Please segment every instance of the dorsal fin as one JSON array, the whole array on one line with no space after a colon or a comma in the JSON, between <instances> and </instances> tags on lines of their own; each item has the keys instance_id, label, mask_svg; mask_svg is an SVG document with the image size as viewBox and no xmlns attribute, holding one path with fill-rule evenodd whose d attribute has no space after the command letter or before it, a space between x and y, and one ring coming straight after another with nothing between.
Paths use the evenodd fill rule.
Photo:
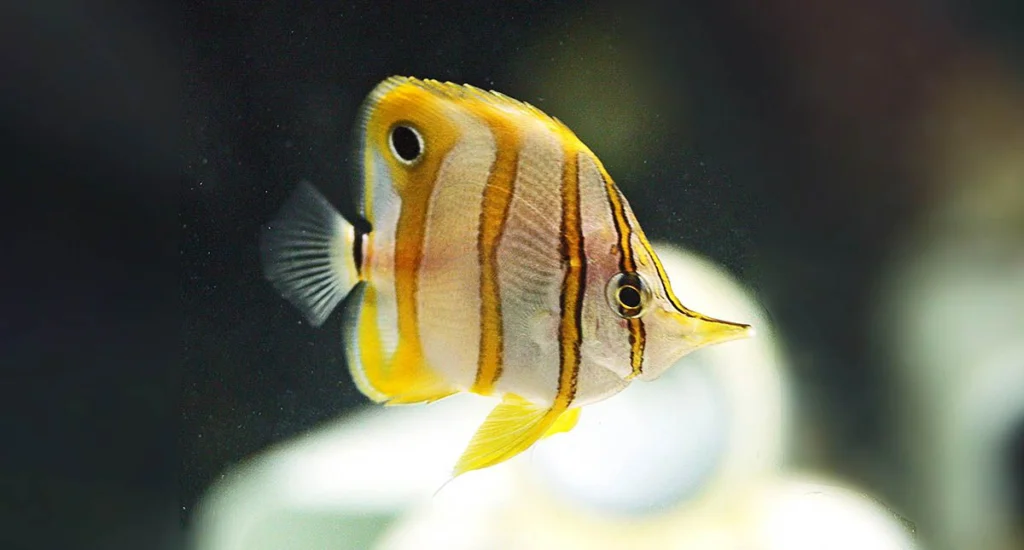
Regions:
<instances>
[{"instance_id":1,"label":"dorsal fin","mask_svg":"<svg viewBox=\"0 0 1024 550\"><path fill-rule=\"evenodd\" d=\"M453 100L470 99L480 100L494 105L507 107L539 118L555 126L562 131L575 135L564 123L528 102L515 99L493 90L485 90L469 84L460 84L447 81L442 81L403 76L392 76L381 82L370 95L372 101L378 99L394 88L402 85L409 84L430 92L442 98Z\"/></svg>"}]
</instances>

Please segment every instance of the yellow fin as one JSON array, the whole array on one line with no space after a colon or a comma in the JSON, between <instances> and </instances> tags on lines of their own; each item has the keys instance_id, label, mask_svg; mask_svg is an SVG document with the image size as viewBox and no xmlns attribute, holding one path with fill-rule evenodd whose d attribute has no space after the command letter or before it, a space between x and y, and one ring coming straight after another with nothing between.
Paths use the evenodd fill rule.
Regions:
<instances>
[{"instance_id":1,"label":"yellow fin","mask_svg":"<svg viewBox=\"0 0 1024 550\"><path fill-rule=\"evenodd\" d=\"M488 91L468 84L459 84L428 79L422 79L397 75L384 79L370 95L378 97L402 85L411 85L428 91L440 98L456 101L461 100L475 100L494 105L510 108L537 118L547 122L559 130L572 134L572 132L564 123L533 105L523 101L515 99L493 90Z\"/></svg>"},{"instance_id":2,"label":"yellow fin","mask_svg":"<svg viewBox=\"0 0 1024 550\"><path fill-rule=\"evenodd\" d=\"M346 354L350 372L359 390L374 401L392 405L430 403L459 392L427 365L421 354L411 351L409 347L400 343L397 350L392 354L385 353L381 331L378 321L378 297L376 287L367 283L360 283L353 295L353 304L347 308L345 323Z\"/></svg>"},{"instance_id":3,"label":"yellow fin","mask_svg":"<svg viewBox=\"0 0 1024 550\"><path fill-rule=\"evenodd\" d=\"M403 405L434 402L459 392L430 368L421 357L408 357L412 354L403 354L400 346L399 351L386 365L374 365L375 368L364 368L365 375L370 383L384 395L384 405Z\"/></svg>"},{"instance_id":4,"label":"yellow fin","mask_svg":"<svg viewBox=\"0 0 1024 550\"><path fill-rule=\"evenodd\" d=\"M390 398L384 403L386 406L425 403L433 402L455 394L459 391L442 384L419 387L414 386L398 395Z\"/></svg>"},{"instance_id":5,"label":"yellow fin","mask_svg":"<svg viewBox=\"0 0 1024 550\"><path fill-rule=\"evenodd\" d=\"M567 410L561 414L542 437L543 439L559 433L564 433L573 429L576 425L578 421L580 410L578 407Z\"/></svg>"},{"instance_id":6,"label":"yellow fin","mask_svg":"<svg viewBox=\"0 0 1024 550\"><path fill-rule=\"evenodd\" d=\"M564 410L557 408L545 409L513 394L506 394L501 404L495 407L473 437L467 448L455 466L454 477L466 472L492 466L507 460L526 450L549 430Z\"/></svg>"},{"instance_id":7,"label":"yellow fin","mask_svg":"<svg viewBox=\"0 0 1024 550\"><path fill-rule=\"evenodd\" d=\"M401 405L433 402L459 392L425 363L425 359L419 354L410 353L400 344L397 352L387 363L365 371L370 383L386 396L385 405Z\"/></svg>"}]
</instances>

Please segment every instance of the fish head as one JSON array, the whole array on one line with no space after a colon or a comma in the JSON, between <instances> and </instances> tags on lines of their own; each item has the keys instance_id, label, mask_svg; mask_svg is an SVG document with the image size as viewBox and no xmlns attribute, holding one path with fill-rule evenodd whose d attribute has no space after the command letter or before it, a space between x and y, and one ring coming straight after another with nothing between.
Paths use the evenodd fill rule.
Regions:
<instances>
[{"instance_id":1,"label":"fish head","mask_svg":"<svg viewBox=\"0 0 1024 550\"><path fill-rule=\"evenodd\" d=\"M755 332L750 325L716 318L685 307L674 294L666 274L653 250L644 238L643 246L639 247L635 271L617 272L609 278L606 287L606 301L613 314L621 318L624 325L632 330L628 343L634 348L638 339L642 341L641 349L642 359L633 376L642 380L654 380L680 359L691 352L707 346L750 337Z\"/></svg>"},{"instance_id":2,"label":"fish head","mask_svg":"<svg viewBox=\"0 0 1024 550\"><path fill-rule=\"evenodd\" d=\"M364 186L371 195L386 195L385 191L397 193L401 197L413 189L422 187L433 178L445 156L454 146L460 137L459 112L450 103L414 79L394 77L382 82L370 94L362 106L357 136L363 171Z\"/></svg>"}]
</instances>

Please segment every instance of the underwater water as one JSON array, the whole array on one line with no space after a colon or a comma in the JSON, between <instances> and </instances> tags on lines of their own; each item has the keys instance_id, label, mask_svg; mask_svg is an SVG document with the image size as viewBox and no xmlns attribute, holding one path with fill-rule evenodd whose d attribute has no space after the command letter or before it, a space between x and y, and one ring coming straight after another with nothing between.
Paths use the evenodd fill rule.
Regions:
<instances>
[{"instance_id":1,"label":"underwater water","mask_svg":"<svg viewBox=\"0 0 1024 550\"><path fill-rule=\"evenodd\" d=\"M963 3L898 1L629 3L608 1L575 3L185 2L182 11L50 0L9 6L0 90L9 195L3 203L21 210L23 192L45 205L40 212L15 212L11 256L5 256L5 357L11 365L2 460L10 521L0 532L0 548L150 548L133 538L163 526L159 546L200 550L342 548L653 548L1013 550L1024 547L1024 150L1024 13L1014 0ZM461 394L426 405L384 408L364 397L349 372L339 313L317 329L267 281L260 262L260 235L301 181L311 182L341 214L359 225L354 130L366 94L391 74L465 83L528 102L563 122L593 151L630 204L682 303L709 316L754 324L756 337L708 347L681 358L657 381L636 381L621 393L583 408L575 429L546 438L510 461L450 479L453 466L497 399ZM176 311L166 313L146 303L163 281ZM176 238L154 238L140 230L168 218ZM166 353L140 334L149 323L169 342ZM40 281L77 296L33 290Z\"/></svg>"},{"instance_id":2,"label":"underwater water","mask_svg":"<svg viewBox=\"0 0 1024 550\"><path fill-rule=\"evenodd\" d=\"M196 548L662 548L1014 548L1022 538L1024 468L1018 451L1024 420L1020 315L1024 291L1024 156L1021 16L1009 3L842 2L812 7L795 1L754 8L738 1L667 8L617 3L419 6L321 3L314 6L224 4L190 12L187 178L184 199L188 355L183 416L182 517ZM337 319L315 330L262 278L256 236L301 179L313 182L346 217L356 213L352 127L365 94L392 73L469 84L530 102L567 124L601 159L665 260L680 301L755 324L758 337L695 353L678 362L666 376L584 409L577 429L544 441L509 463L446 482L445 474L493 403L460 396L422 407L382 410L361 396L348 376Z\"/></svg>"}]
</instances>

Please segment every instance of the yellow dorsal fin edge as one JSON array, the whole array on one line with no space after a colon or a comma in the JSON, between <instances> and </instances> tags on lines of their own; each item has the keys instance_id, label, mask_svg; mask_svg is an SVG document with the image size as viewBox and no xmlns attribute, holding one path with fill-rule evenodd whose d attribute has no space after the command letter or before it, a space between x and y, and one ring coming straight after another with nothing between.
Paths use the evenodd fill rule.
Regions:
<instances>
[{"instance_id":1,"label":"yellow dorsal fin edge","mask_svg":"<svg viewBox=\"0 0 1024 550\"><path fill-rule=\"evenodd\" d=\"M373 96L379 99L383 95L401 85L408 84L415 86L447 99L461 99L472 98L491 103L506 105L549 121L559 128L571 134L573 133L564 123L533 105L527 102L510 97L494 90L485 90L469 84L462 84L431 79L424 79L408 76L400 76L396 75L387 78L378 85Z\"/></svg>"}]
</instances>

